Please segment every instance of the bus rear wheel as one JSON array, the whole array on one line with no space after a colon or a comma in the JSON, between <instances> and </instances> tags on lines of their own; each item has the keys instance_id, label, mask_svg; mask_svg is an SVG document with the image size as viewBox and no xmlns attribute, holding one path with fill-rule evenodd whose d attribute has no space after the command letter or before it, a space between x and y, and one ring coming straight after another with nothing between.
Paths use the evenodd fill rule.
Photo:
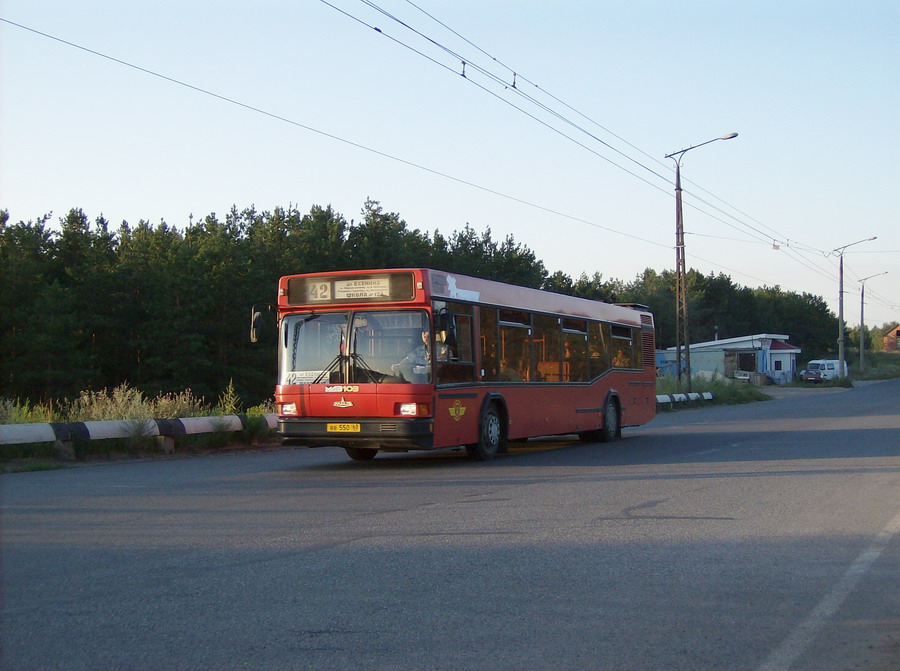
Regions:
<instances>
[{"instance_id":1,"label":"bus rear wheel","mask_svg":"<svg viewBox=\"0 0 900 671\"><path fill-rule=\"evenodd\" d=\"M365 461L373 459L376 455L378 451L377 449L360 448L350 447L345 447L344 449L349 457L354 460Z\"/></svg>"},{"instance_id":2,"label":"bus rear wheel","mask_svg":"<svg viewBox=\"0 0 900 671\"><path fill-rule=\"evenodd\" d=\"M473 459L484 461L494 458L498 452L502 451L505 447L506 438L500 414L495 404L491 404L484 410L479 423L479 439L478 443L466 446L467 454Z\"/></svg>"},{"instance_id":3,"label":"bus rear wheel","mask_svg":"<svg viewBox=\"0 0 900 671\"><path fill-rule=\"evenodd\" d=\"M600 440L603 442L612 442L621 436L620 418L618 404L614 398L608 398L604 410L604 421L603 426L600 430Z\"/></svg>"}]
</instances>

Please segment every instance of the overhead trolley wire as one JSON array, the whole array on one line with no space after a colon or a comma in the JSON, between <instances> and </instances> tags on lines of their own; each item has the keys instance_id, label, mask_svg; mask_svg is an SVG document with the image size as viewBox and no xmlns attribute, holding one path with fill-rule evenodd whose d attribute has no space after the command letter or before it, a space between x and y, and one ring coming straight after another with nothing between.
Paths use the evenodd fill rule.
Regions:
<instances>
[{"instance_id":1,"label":"overhead trolley wire","mask_svg":"<svg viewBox=\"0 0 900 671\"><path fill-rule=\"evenodd\" d=\"M193 91L271 118L319 135L394 161L467 186L558 216L648 244L669 249L672 245L667 245L556 210L476 183L414 162L313 127L261 108L140 66L19 23L0 17L0 21L7 24L143 73L189 89Z\"/></svg>"},{"instance_id":2,"label":"overhead trolley wire","mask_svg":"<svg viewBox=\"0 0 900 671\"><path fill-rule=\"evenodd\" d=\"M361 3L377 11L453 57L508 90L512 89L518 94L552 115L670 184L668 178L629 156L529 95L460 54L423 33L376 4L371 0L360 0ZM465 75L469 82L558 134L618 168L673 198L671 191L653 183L551 125ZM381 28L325 0L319 1L362 25L373 30L382 36L456 75L460 74L456 70L386 32ZM766 244L771 244L771 237L740 220L711 203L688 192L693 198L754 231L755 235L742 231L729 222L702 209L688 200L685 204L713 219ZM515 71L420 8L413 3L409 3L512 73ZM549 93L541 89L551 97L637 150L642 151ZM532 82L522 76L523 81Z\"/></svg>"},{"instance_id":3,"label":"overhead trolley wire","mask_svg":"<svg viewBox=\"0 0 900 671\"><path fill-rule=\"evenodd\" d=\"M468 82L532 119L557 134L576 144L589 152L658 190L664 193L668 191L588 146L476 81L466 72L466 68L477 72L508 90L512 89L518 95L523 97L558 119L580 131L657 176L665 180L666 178L580 127L550 108L524 93L477 64L430 38L368 0L360 0L364 4L377 10L455 58L464 65L461 72L443 63L359 17L354 15L326 0L319 0L325 5L369 28L398 45L407 49L455 75L461 75Z\"/></svg>"},{"instance_id":4,"label":"overhead trolley wire","mask_svg":"<svg viewBox=\"0 0 900 671\"><path fill-rule=\"evenodd\" d=\"M512 83L491 72L486 68L475 63L473 59L468 58L415 28L381 7L371 0L358 0L363 4L382 14L449 55L466 66L467 69L474 69L485 77L517 95L524 98L554 117L598 142L661 179L668 180L665 176L659 173L601 139L573 121L520 89L516 84L516 72L444 24L414 4L410 3L415 7L462 39L492 60L506 69L515 76ZM414 48L397 38L387 34L384 30L368 23L364 20L336 7L327 0L319 0L324 4L335 9L397 43L423 56L422 52ZM598 155L636 177L634 174L603 156ZM565 134L559 133L568 139L584 147L585 146ZM517 106L511 105L534 119L535 117ZM461 74L448 66L441 64L445 68L456 74ZM431 61L436 62L432 57L425 55L424 57ZM551 95L550 97L565 105L566 104ZM519 77L524 81L531 83L527 78ZM468 75L463 75L468 79ZM547 126L554 130L551 126Z\"/></svg>"},{"instance_id":5,"label":"overhead trolley wire","mask_svg":"<svg viewBox=\"0 0 900 671\"><path fill-rule=\"evenodd\" d=\"M520 204L618 235L670 250L671 246L606 226L516 197L453 175L440 171L310 126L258 107L137 65L1 17L0 21L7 24L143 73L189 89L196 92L268 117L385 158ZM482 89L507 103L591 152L596 152L506 100L477 83L473 82ZM749 277L765 284L764 280L695 255L697 259L737 274ZM666 191L601 155L596 155L660 190ZM452 71L448 66L398 41L402 45L412 50L438 65ZM686 204L722 223L731 224L699 208L691 203ZM326 4L356 20L353 16L323 0ZM379 29L369 25L383 35ZM652 173L661 177L657 172Z\"/></svg>"},{"instance_id":6,"label":"overhead trolley wire","mask_svg":"<svg viewBox=\"0 0 900 671\"><path fill-rule=\"evenodd\" d=\"M536 99L524 93L515 83L520 80L528 83L558 103L661 166L671 168L624 138L620 136L535 83L479 46L411 0L405 0L408 4L500 66L514 76L512 84L477 65L470 59L465 57L379 6L372 0L359 0L364 4L399 24L460 61L482 73L489 78L520 95L562 121L585 134L634 163L671 184L671 181L651 168L621 151ZM690 180L684 179L728 207L775 234L776 238L691 192L684 192L705 205L732 219L752 233L741 231L760 242L776 242L781 244L779 250L791 257L796 258L781 247L790 247L790 241L782 233L745 213L736 207ZM713 215L694 205L698 211L716 220L740 231L737 227L720 218ZM418 52L396 38L388 36L380 29L374 29L398 43ZM618 164L601 155L600 157L621 168ZM356 21L373 27L357 17L353 17ZM575 140L563 134L566 138L583 146ZM353 16L343 10L338 9L344 14ZM513 104L516 109L528 113ZM333 7L331 3L321 0L326 4ZM824 253L821 249L816 252ZM453 68L446 68L454 72Z\"/></svg>"},{"instance_id":7,"label":"overhead trolley wire","mask_svg":"<svg viewBox=\"0 0 900 671\"><path fill-rule=\"evenodd\" d=\"M664 190L564 133L468 77L465 68L479 72L489 80L503 87L504 91L512 91L564 123L581 132L670 184L673 183L658 172L614 147L546 104L522 91L517 82L526 82L551 99L658 164L673 169L532 81L479 46L411 0L405 0L408 4L507 71L512 77L511 83L433 38L381 7L372 0L359 0L365 5L378 12L454 58L463 65L463 71L459 72L429 56L424 56L455 74L460 74L475 85L566 138L657 189ZM808 255L813 254L827 258L828 252L791 239L776 229L754 218L691 180L685 180L734 211L772 233L775 237L694 193L684 191L689 197L686 204L701 213L746 235L752 239L740 241L771 245L775 249L824 279L833 280L832 274ZM337 10L416 53L422 52L361 19L339 9ZM692 198L736 222L737 226L691 203ZM725 267L696 255L698 259L720 267ZM744 273L739 273L760 281L765 281ZM331 3L321 0L325 4L334 7Z\"/></svg>"},{"instance_id":8,"label":"overhead trolley wire","mask_svg":"<svg viewBox=\"0 0 900 671\"><path fill-rule=\"evenodd\" d=\"M742 229L688 201L686 204L699 212L748 236L752 240L735 240L744 243L772 244L775 249L811 271L826 279L833 279L832 274L823 268L816 259L811 259L806 255L814 254L818 257L828 257L828 252L789 238L780 231L760 221L689 179L685 180L734 211L772 233L775 237L690 191L683 192L692 198L735 221ZM524 95L516 84L517 80L526 82L551 99L659 165L674 170L629 141L548 91L470 40L411 0L405 0L408 4L503 68L513 76L513 85L491 74L492 79L515 91L545 110L646 169L658 177L667 179L642 163L633 159L580 126L569 120L531 96ZM471 64L471 59L466 59L377 6L372 0L360 0L365 4L377 10L463 61Z\"/></svg>"}]
</instances>

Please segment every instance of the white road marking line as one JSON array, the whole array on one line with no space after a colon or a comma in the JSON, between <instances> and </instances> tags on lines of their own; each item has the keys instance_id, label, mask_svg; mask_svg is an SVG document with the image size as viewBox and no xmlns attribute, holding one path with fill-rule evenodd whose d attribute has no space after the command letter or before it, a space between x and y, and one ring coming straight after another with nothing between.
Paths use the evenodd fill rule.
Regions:
<instances>
[{"instance_id":1,"label":"white road marking line","mask_svg":"<svg viewBox=\"0 0 900 671\"><path fill-rule=\"evenodd\" d=\"M836 585L817 605L810 614L769 656L757 669L757 671L787 671L806 650L820 631L831 618L895 536L900 530L900 511L896 516L880 531L870 545L856 558Z\"/></svg>"}]
</instances>

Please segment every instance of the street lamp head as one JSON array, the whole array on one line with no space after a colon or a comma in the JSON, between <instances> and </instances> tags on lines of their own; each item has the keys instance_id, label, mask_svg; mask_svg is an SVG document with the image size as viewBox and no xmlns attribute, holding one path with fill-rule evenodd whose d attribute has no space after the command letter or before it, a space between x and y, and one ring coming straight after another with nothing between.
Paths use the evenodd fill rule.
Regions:
<instances>
[{"instance_id":1,"label":"street lamp head","mask_svg":"<svg viewBox=\"0 0 900 671\"><path fill-rule=\"evenodd\" d=\"M868 238L844 245L833 250L832 253L833 254L842 256L845 249L852 246L865 242L875 240L877 239L877 236L873 236Z\"/></svg>"},{"instance_id":2,"label":"street lamp head","mask_svg":"<svg viewBox=\"0 0 900 671\"><path fill-rule=\"evenodd\" d=\"M727 135L711 139L696 145L691 146L681 150L672 153L665 156L665 158L673 158L677 156L680 157L676 160L676 165L683 154L690 150L700 147L719 140L728 140L737 137L738 133L734 132Z\"/></svg>"},{"instance_id":3,"label":"street lamp head","mask_svg":"<svg viewBox=\"0 0 900 671\"><path fill-rule=\"evenodd\" d=\"M875 277L881 276L889 273L889 271L883 271L883 272L872 275L869 276L858 280L859 283L863 284L864 287L866 281Z\"/></svg>"}]
</instances>

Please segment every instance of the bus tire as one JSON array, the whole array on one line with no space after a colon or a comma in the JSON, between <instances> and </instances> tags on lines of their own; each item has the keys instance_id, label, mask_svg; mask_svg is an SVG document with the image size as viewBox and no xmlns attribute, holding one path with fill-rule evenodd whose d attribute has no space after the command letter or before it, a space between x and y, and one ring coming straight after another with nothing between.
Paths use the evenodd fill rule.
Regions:
<instances>
[{"instance_id":1,"label":"bus tire","mask_svg":"<svg viewBox=\"0 0 900 671\"><path fill-rule=\"evenodd\" d=\"M353 460L360 461L367 461L373 459L377 454L378 450L365 448L345 447L346 454Z\"/></svg>"},{"instance_id":2,"label":"bus tire","mask_svg":"<svg viewBox=\"0 0 900 671\"><path fill-rule=\"evenodd\" d=\"M607 400L604 408L603 425L599 431L600 437L601 442L611 442L619 438L621 434L620 416L618 402L614 397L610 396Z\"/></svg>"},{"instance_id":3,"label":"bus tire","mask_svg":"<svg viewBox=\"0 0 900 671\"><path fill-rule=\"evenodd\" d=\"M494 403L490 403L483 411L479 423L479 439L478 443L466 446L468 457L481 461L489 460L495 457L497 453L504 450L506 445L506 435L500 413Z\"/></svg>"}]
</instances>

